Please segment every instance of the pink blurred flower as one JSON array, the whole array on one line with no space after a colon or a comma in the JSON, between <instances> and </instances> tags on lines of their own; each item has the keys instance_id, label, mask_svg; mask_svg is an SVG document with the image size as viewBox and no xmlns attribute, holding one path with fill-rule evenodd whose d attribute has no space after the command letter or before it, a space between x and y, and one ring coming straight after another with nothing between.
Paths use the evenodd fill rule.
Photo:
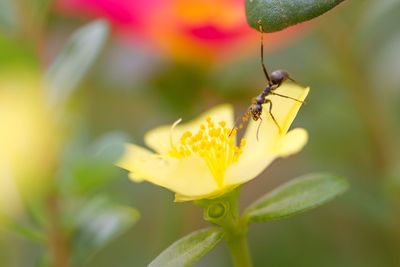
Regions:
<instances>
[{"instance_id":1,"label":"pink blurred flower","mask_svg":"<svg viewBox=\"0 0 400 267\"><path fill-rule=\"evenodd\" d=\"M149 0L145 1L131 0L57 0L56 5L56 10L67 15L96 18L101 17L108 19L113 25L116 32L119 36L143 40L147 44L149 43L164 54L183 60L206 62L225 56L230 57L234 54L242 54L246 51L253 51L250 47L258 46L259 34L247 25L245 16L243 0L168 0ZM292 34L295 30L290 30L268 35L268 41L276 45L279 39L284 39Z\"/></svg>"}]
</instances>

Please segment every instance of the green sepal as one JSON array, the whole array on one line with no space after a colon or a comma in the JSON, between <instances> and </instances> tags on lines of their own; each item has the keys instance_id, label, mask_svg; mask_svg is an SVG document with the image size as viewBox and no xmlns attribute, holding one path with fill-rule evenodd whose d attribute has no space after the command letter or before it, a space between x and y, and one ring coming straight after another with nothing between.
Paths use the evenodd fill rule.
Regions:
<instances>
[{"instance_id":1,"label":"green sepal","mask_svg":"<svg viewBox=\"0 0 400 267\"><path fill-rule=\"evenodd\" d=\"M233 220L237 220L239 216L238 217L238 212L237 201L239 194L239 188L237 188L217 198L211 199L204 199L196 201L196 204L204 208L203 212L203 216L204 220L208 221L216 225L226 228L228 226L225 224L231 224Z\"/></svg>"},{"instance_id":2,"label":"green sepal","mask_svg":"<svg viewBox=\"0 0 400 267\"><path fill-rule=\"evenodd\" d=\"M148 266L151 267L163 267L190 266L200 259L204 255L216 245L223 237L223 233L221 229L217 228L208 228L206 229L198 230L178 240L171 245L152 261Z\"/></svg>"},{"instance_id":3,"label":"green sepal","mask_svg":"<svg viewBox=\"0 0 400 267\"><path fill-rule=\"evenodd\" d=\"M275 32L296 24L309 20L321 15L334 7L344 1L344 0L282 0L278 1L274 0L245 0L247 21L250 26L258 30L259 30L259 20L262 26L263 32Z\"/></svg>"},{"instance_id":4,"label":"green sepal","mask_svg":"<svg viewBox=\"0 0 400 267\"><path fill-rule=\"evenodd\" d=\"M331 200L344 192L348 189L349 185L347 181L344 178L335 176L330 174L319 173L302 176L284 184L262 197L247 208L244 215L248 221L265 221L279 219L289 217L306 211L319 206Z\"/></svg>"}]
</instances>

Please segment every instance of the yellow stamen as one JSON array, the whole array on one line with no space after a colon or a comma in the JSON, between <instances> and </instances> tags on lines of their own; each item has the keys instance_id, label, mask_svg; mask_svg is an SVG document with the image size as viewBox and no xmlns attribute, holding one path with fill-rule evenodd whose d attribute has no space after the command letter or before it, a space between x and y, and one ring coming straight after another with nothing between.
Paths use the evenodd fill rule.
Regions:
<instances>
[{"instance_id":1,"label":"yellow stamen","mask_svg":"<svg viewBox=\"0 0 400 267\"><path fill-rule=\"evenodd\" d=\"M170 156L177 158L184 158L193 155L198 155L205 161L219 186L223 186L224 175L227 168L233 163L237 161L242 153L242 149L246 143L244 138L242 138L238 147L235 142L236 129L233 130L226 127L226 121L220 121L216 125L208 115L206 118L206 124L201 124L198 131L195 133L188 131L183 134L180 138L179 144L175 145L171 143ZM177 123L172 126L175 127Z\"/></svg>"}]
</instances>

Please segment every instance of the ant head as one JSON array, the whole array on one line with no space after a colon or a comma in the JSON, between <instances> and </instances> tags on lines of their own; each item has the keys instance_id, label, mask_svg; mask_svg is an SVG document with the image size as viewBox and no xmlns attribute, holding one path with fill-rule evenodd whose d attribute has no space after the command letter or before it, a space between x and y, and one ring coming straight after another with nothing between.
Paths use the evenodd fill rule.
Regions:
<instances>
[{"instance_id":1,"label":"ant head","mask_svg":"<svg viewBox=\"0 0 400 267\"><path fill-rule=\"evenodd\" d=\"M262 105L257 103L253 104L252 104L249 109L252 117L254 121L256 121L260 119L262 111Z\"/></svg>"},{"instance_id":2,"label":"ant head","mask_svg":"<svg viewBox=\"0 0 400 267\"><path fill-rule=\"evenodd\" d=\"M270 76L271 80L271 82L275 85L279 85L284 81L289 78L289 74L286 71L282 70L276 70L272 72Z\"/></svg>"}]
</instances>

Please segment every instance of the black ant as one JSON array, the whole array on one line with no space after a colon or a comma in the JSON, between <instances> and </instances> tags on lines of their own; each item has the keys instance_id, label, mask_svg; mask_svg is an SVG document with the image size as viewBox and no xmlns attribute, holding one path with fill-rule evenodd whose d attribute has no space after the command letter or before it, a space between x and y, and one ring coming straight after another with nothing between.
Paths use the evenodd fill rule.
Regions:
<instances>
[{"instance_id":1,"label":"black ant","mask_svg":"<svg viewBox=\"0 0 400 267\"><path fill-rule=\"evenodd\" d=\"M282 70L275 70L269 75L264 62L263 27L262 29L261 20L258 21L259 26L259 30L261 34L260 43L261 65L265 76L267 80L268 84L264 89L258 96L253 99L253 103L249 107L246 113L242 117L242 122L247 122L250 116L254 121L260 120L260 123L257 129L257 141L259 129L262 121L261 115L263 110L263 104L269 104L269 108L268 112L278 129L281 134L281 128L279 125L272 112L272 101L266 97L269 95L274 95L290 99L301 103L305 103L304 102L289 96L284 95L274 92L286 80L290 80L295 82L289 75L286 71ZM238 127L234 127L229 135L234 131ZM239 124L239 128L243 128L243 124Z\"/></svg>"}]
</instances>

